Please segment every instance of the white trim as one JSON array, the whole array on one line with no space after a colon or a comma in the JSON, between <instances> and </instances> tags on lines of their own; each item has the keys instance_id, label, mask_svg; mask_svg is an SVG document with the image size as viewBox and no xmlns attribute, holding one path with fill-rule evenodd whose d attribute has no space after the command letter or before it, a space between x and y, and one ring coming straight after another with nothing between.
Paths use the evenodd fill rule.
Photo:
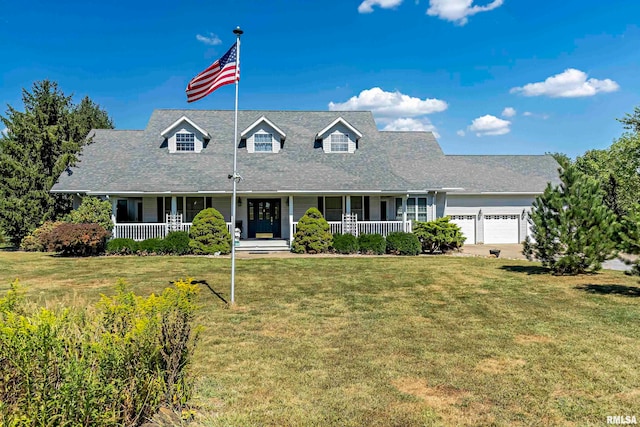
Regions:
<instances>
[{"instance_id":1,"label":"white trim","mask_svg":"<svg viewBox=\"0 0 640 427\"><path fill-rule=\"evenodd\" d=\"M259 124L262 122L266 123L278 133L283 139L286 138L286 134L278 127L264 116L262 116L251 125L248 127L240 134L241 138L245 138L248 133Z\"/></svg>"},{"instance_id":2,"label":"white trim","mask_svg":"<svg viewBox=\"0 0 640 427\"><path fill-rule=\"evenodd\" d=\"M161 136L167 138L173 129L183 122L187 122L189 124L201 133L205 138L210 138L209 133L196 124L186 116L182 116L182 117L169 126L165 130L161 132Z\"/></svg>"},{"instance_id":3,"label":"white trim","mask_svg":"<svg viewBox=\"0 0 640 427\"><path fill-rule=\"evenodd\" d=\"M360 132L346 121L346 120L341 117L339 117L319 132L318 132L315 139L323 139L326 133L337 124L341 123L355 134L359 138L363 137L361 132Z\"/></svg>"}]
</instances>

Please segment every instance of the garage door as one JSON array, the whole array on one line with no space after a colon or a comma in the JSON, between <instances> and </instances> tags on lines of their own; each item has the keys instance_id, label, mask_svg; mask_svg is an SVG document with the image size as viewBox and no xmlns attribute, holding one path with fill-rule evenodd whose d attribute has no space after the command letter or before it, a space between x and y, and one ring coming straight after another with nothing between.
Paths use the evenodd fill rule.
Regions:
<instances>
[{"instance_id":1,"label":"garage door","mask_svg":"<svg viewBox=\"0 0 640 427\"><path fill-rule=\"evenodd\" d=\"M450 222L454 223L460 227L462 234L466 237L465 244L475 244L475 227L476 219L475 215L450 215Z\"/></svg>"},{"instance_id":2,"label":"garage door","mask_svg":"<svg viewBox=\"0 0 640 427\"><path fill-rule=\"evenodd\" d=\"M484 244L515 243L519 243L519 215L484 215Z\"/></svg>"}]
</instances>

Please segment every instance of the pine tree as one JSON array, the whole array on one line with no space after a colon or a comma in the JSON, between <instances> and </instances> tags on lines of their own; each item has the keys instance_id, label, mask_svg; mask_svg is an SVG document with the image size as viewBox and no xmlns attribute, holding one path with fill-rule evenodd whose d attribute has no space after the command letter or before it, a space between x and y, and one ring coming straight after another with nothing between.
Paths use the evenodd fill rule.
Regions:
<instances>
[{"instance_id":1,"label":"pine tree","mask_svg":"<svg viewBox=\"0 0 640 427\"><path fill-rule=\"evenodd\" d=\"M529 220L532 226L533 240L527 237L524 247L524 253L530 261L535 258L555 274L579 274L600 269L603 261L613 258L616 254L616 244L618 226L615 213L604 203L604 194L596 180L580 172L572 165L568 165L560 172L561 184L554 187L549 184L542 195L537 197L533 204L533 209Z\"/></svg>"},{"instance_id":2,"label":"pine tree","mask_svg":"<svg viewBox=\"0 0 640 427\"><path fill-rule=\"evenodd\" d=\"M621 250L627 254L640 255L640 204L635 204L630 210L630 212L622 219L621 242ZM634 260L623 259L624 262L631 266L629 274L636 275L640 275L640 256Z\"/></svg>"},{"instance_id":3,"label":"pine tree","mask_svg":"<svg viewBox=\"0 0 640 427\"><path fill-rule=\"evenodd\" d=\"M9 237L14 245L18 245L23 237L47 219L53 219L69 211L71 204L68 196L58 195L52 196L49 191L62 172L77 161L77 155L85 143L87 134L91 128L113 127L113 123L106 113L86 97L77 107L73 105L71 96L65 96L55 82L44 80L33 84L31 91L23 89L24 113L8 105L7 117L0 117L7 129L6 135L0 136L0 226Z\"/></svg>"}]
</instances>

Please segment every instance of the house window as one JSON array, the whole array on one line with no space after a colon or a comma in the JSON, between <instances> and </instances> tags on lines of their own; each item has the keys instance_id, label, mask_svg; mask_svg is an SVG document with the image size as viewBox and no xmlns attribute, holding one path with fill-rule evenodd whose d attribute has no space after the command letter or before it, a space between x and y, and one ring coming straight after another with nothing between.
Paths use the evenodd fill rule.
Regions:
<instances>
[{"instance_id":1,"label":"house window","mask_svg":"<svg viewBox=\"0 0 640 427\"><path fill-rule=\"evenodd\" d=\"M427 221L427 198L423 197L408 197L407 200L407 220ZM402 220L402 198L396 198L396 220Z\"/></svg>"},{"instance_id":2,"label":"house window","mask_svg":"<svg viewBox=\"0 0 640 427\"><path fill-rule=\"evenodd\" d=\"M349 138L348 134L336 133L330 135L330 152L348 152Z\"/></svg>"},{"instance_id":3,"label":"house window","mask_svg":"<svg viewBox=\"0 0 640 427\"><path fill-rule=\"evenodd\" d=\"M255 133L254 136L254 152L273 152L273 135L269 133Z\"/></svg>"},{"instance_id":4,"label":"house window","mask_svg":"<svg viewBox=\"0 0 640 427\"><path fill-rule=\"evenodd\" d=\"M360 221L364 221L365 219L364 210L363 197L361 196L351 196L350 201L351 199L351 213L357 215L357 220Z\"/></svg>"},{"instance_id":5,"label":"house window","mask_svg":"<svg viewBox=\"0 0 640 427\"><path fill-rule=\"evenodd\" d=\"M186 197L186 217L185 222L192 222L194 218L200 211L204 209L204 205L205 199L202 197Z\"/></svg>"},{"instance_id":6,"label":"house window","mask_svg":"<svg viewBox=\"0 0 640 427\"><path fill-rule=\"evenodd\" d=\"M176 133L176 151L182 151L186 152L191 151L195 151L195 137L193 133Z\"/></svg>"},{"instance_id":7,"label":"house window","mask_svg":"<svg viewBox=\"0 0 640 427\"><path fill-rule=\"evenodd\" d=\"M342 221L342 211L343 213L342 200L343 199L340 195L336 197L325 197L324 205L325 211L325 219L328 221Z\"/></svg>"}]
</instances>

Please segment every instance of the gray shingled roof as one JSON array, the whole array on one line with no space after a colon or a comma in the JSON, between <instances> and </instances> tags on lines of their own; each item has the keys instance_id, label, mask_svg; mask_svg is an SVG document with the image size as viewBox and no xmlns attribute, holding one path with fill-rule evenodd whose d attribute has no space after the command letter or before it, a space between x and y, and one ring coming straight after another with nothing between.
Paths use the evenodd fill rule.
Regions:
<instances>
[{"instance_id":1,"label":"gray shingled roof","mask_svg":"<svg viewBox=\"0 0 640 427\"><path fill-rule=\"evenodd\" d=\"M238 186L238 191L270 192L275 191L364 191L402 192L426 189L460 188L459 192L543 192L547 181L558 182L557 164L551 156L446 156L431 132L390 132L378 131L371 112L289 111L238 111L238 134L264 115L288 135L280 153L249 153L243 148L238 148L238 170L244 179ZM121 192L161 193L168 192L231 191L231 184L227 176L232 172L234 119L234 111L172 110L155 110L144 131L94 130L93 143L85 147L77 165L61 175L53 191L113 194ZM159 133L184 115L212 135L201 153L169 153L164 139ZM340 116L363 134L355 153L327 154L313 141L316 133Z\"/></svg>"}]
</instances>

